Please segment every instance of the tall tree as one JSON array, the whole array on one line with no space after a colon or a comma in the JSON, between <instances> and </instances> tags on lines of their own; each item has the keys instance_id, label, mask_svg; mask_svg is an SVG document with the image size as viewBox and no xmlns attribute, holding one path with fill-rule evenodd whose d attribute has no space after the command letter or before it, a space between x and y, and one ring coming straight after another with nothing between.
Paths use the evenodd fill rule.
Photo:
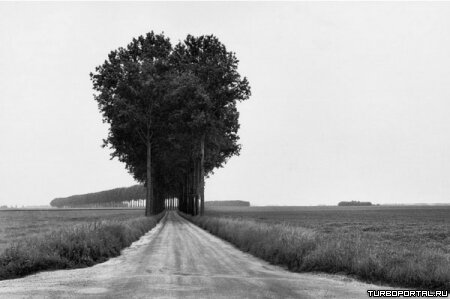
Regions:
<instances>
[{"instance_id":1,"label":"tall tree","mask_svg":"<svg viewBox=\"0 0 450 299\"><path fill-rule=\"evenodd\" d=\"M240 149L238 132L239 126L236 103L247 99L250 95L250 88L246 78L241 78L237 70L238 60L214 35L194 37L190 35L173 49L168 38L163 35L151 32L134 40L127 46L111 52L105 62L97 68L91 76L96 93L95 98L102 113L104 121L110 124L108 137L104 141L104 146L110 146L113 150L112 156L126 163L126 167L138 181L145 182L147 187L146 215L157 213L163 209L165 200L169 198L178 197L179 206L183 211L193 214L204 213L204 178L217 167L222 167L231 156L239 154Z\"/></svg>"},{"instance_id":2,"label":"tall tree","mask_svg":"<svg viewBox=\"0 0 450 299\"><path fill-rule=\"evenodd\" d=\"M204 177L216 167L221 167L231 156L239 154L240 148L238 134L239 124L238 120L239 114L235 103L248 99L251 93L249 84L247 79L240 76L237 69L239 62L234 53L227 50L217 37L211 35L196 37L188 35L186 39L175 46L171 59L172 66L182 72L188 72L197 78L207 96L209 103L200 108L199 118L200 122L197 129L197 137L199 156L200 181L197 189L201 200L200 214L204 214Z\"/></svg>"},{"instance_id":3,"label":"tall tree","mask_svg":"<svg viewBox=\"0 0 450 299\"><path fill-rule=\"evenodd\" d=\"M153 198L152 164L154 136L155 128L158 124L155 120L158 116L159 110L166 91L166 75L169 69L168 59L172 49L170 41L162 34L156 34L152 31L144 36L140 36L132 41L126 48L120 48L110 53L107 60L95 69L91 76L94 88L97 92L95 98L102 113L104 121L110 124L108 137L104 141L104 146L109 146L114 150L112 156L126 163L127 167L139 181L145 181L147 189L146 200L146 215L155 214L155 207ZM145 177L142 172L143 168L142 161L146 161L145 166ZM145 148L145 159L141 156Z\"/></svg>"}]
</instances>

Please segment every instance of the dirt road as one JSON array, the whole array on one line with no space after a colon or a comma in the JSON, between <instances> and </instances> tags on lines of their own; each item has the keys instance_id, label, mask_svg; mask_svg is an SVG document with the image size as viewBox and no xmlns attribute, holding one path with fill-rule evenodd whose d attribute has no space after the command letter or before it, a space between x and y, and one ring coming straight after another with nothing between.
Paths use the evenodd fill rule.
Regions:
<instances>
[{"instance_id":1,"label":"dirt road","mask_svg":"<svg viewBox=\"0 0 450 299\"><path fill-rule=\"evenodd\" d=\"M242 252L225 242L190 223L174 212L170 212L157 226L129 248L125 249L121 256L89 268L82 269L45 272L19 279L0 281L0 298L84 298L88 297L107 298L363 298L367 297L366 289L378 289L379 287L361 283L339 276L291 273L279 267L273 266L248 254Z\"/></svg>"}]
</instances>

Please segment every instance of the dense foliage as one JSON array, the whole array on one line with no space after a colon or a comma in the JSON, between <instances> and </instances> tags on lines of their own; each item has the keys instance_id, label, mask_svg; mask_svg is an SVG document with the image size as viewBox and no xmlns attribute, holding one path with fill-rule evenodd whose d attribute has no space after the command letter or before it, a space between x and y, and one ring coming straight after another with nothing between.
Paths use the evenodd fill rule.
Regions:
<instances>
[{"instance_id":1,"label":"dense foliage","mask_svg":"<svg viewBox=\"0 0 450 299\"><path fill-rule=\"evenodd\" d=\"M342 201L338 203L338 206L372 206L372 203L370 202L353 201L352 201Z\"/></svg>"},{"instance_id":2,"label":"dense foliage","mask_svg":"<svg viewBox=\"0 0 450 299\"><path fill-rule=\"evenodd\" d=\"M168 39L164 35L151 32L134 40L125 48L120 48L110 53L107 60L92 73L91 77L96 94L95 99L103 116L104 121L110 125L108 137L104 141L104 145L113 148L112 157L116 157L123 162L137 180L144 183L147 188L146 214L156 214L164 208L164 199L178 197L179 208L187 213L196 214L203 211L204 201L204 178L218 167L222 167L231 156L239 154L240 147L238 143L239 115L236 106L237 102L248 99L250 95L250 88L246 78L242 78L237 71L238 61L234 53L227 51L226 47L213 35L196 37L188 35L186 39L173 47Z\"/></svg>"},{"instance_id":3,"label":"dense foliage","mask_svg":"<svg viewBox=\"0 0 450 299\"><path fill-rule=\"evenodd\" d=\"M124 201L127 201L145 198L146 191L144 185L134 185L134 186L123 188L117 188L110 190L79 195L74 195L69 197L63 198L56 198L50 202L50 205L54 207L77 207L92 204L116 203L120 203Z\"/></svg>"},{"instance_id":4,"label":"dense foliage","mask_svg":"<svg viewBox=\"0 0 450 299\"><path fill-rule=\"evenodd\" d=\"M246 201L236 200L229 200L225 201L208 201L206 202L206 206L215 207L248 207L250 206L250 202Z\"/></svg>"}]
</instances>

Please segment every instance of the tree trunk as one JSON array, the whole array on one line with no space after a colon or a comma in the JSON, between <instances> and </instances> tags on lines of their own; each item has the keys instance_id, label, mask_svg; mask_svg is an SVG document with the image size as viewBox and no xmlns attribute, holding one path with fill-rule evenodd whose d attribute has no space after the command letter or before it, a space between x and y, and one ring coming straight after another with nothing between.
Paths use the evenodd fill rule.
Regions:
<instances>
[{"instance_id":1,"label":"tree trunk","mask_svg":"<svg viewBox=\"0 0 450 299\"><path fill-rule=\"evenodd\" d=\"M185 205L185 185L184 182L181 188L180 205L179 203L180 209L184 214L186 212Z\"/></svg>"},{"instance_id":2,"label":"tree trunk","mask_svg":"<svg viewBox=\"0 0 450 299\"><path fill-rule=\"evenodd\" d=\"M194 202L193 206L194 210L194 215L197 215L198 213L198 196L199 192L198 177L198 166L197 159L195 159L194 162L193 182L193 198Z\"/></svg>"},{"instance_id":3,"label":"tree trunk","mask_svg":"<svg viewBox=\"0 0 450 299\"><path fill-rule=\"evenodd\" d=\"M190 173L188 179L188 214L193 215L193 202L192 197L193 193L192 184L193 179L192 177L192 173Z\"/></svg>"},{"instance_id":4,"label":"tree trunk","mask_svg":"<svg viewBox=\"0 0 450 299\"><path fill-rule=\"evenodd\" d=\"M205 135L203 135L201 141L200 148L201 152L200 163L200 201L201 201L200 206L200 215L204 216L205 198L204 193L205 187L205 183L204 176L205 178L204 161L204 156L205 152L204 148L205 144Z\"/></svg>"},{"instance_id":5,"label":"tree trunk","mask_svg":"<svg viewBox=\"0 0 450 299\"><path fill-rule=\"evenodd\" d=\"M151 171L152 164L151 155L151 143L149 140L147 143L147 162L146 166L147 180L146 204L145 215L148 216L154 214L154 204L152 196L153 194L152 176Z\"/></svg>"}]
</instances>

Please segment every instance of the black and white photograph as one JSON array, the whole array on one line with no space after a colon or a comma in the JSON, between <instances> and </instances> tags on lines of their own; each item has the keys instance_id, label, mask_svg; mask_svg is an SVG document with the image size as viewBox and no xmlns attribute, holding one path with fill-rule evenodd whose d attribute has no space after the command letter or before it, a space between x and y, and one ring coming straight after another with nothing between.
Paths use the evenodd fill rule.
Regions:
<instances>
[{"instance_id":1,"label":"black and white photograph","mask_svg":"<svg viewBox=\"0 0 450 299\"><path fill-rule=\"evenodd\" d=\"M238 298L326 298L349 299L372 298L448 298L450 289L450 1L8 1L0 1L0 298Z\"/></svg>"}]
</instances>

